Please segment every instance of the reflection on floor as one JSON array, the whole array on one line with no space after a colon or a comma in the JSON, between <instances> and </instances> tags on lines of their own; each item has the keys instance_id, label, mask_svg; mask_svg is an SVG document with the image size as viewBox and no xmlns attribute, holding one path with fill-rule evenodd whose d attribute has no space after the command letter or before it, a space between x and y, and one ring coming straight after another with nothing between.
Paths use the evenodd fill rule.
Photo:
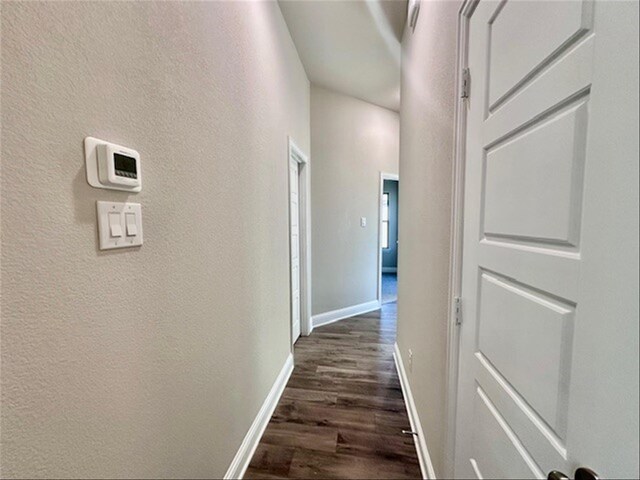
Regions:
<instances>
[{"instance_id":1,"label":"reflection on floor","mask_svg":"<svg viewBox=\"0 0 640 480\"><path fill-rule=\"evenodd\" d=\"M382 273L382 304L384 304L397 301L397 273Z\"/></svg>"},{"instance_id":2,"label":"reflection on floor","mask_svg":"<svg viewBox=\"0 0 640 480\"><path fill-rule=\"evenodd\" d=\"M382 310L340 321L314 330L310 337L300 337L295 347L295 369L245 475L246 479L269 478L300 478L347 479L351 478L386 479L422 478L412 437L402 434L401 430L410 428L401 390L392 355L395 339L397 310L395 302L383 306Z\"/></svg>"}]
</instances>

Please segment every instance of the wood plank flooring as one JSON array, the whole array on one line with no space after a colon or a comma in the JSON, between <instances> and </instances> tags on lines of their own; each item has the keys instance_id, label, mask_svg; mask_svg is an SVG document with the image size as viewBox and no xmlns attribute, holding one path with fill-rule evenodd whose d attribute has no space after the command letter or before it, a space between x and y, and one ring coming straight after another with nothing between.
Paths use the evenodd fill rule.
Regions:
<instances>
[{"instance_id":1,"label":"wood plank flooring","mask_svg":"<svg viewBox=\"0 0 640 480\"><path fill-rule=\"evenodd\" d=\"M295 346L295 368L277 407L256 451L244 478L253 479L297 478L350 479L387 479L422 478L412 437L402 434L401 430L410 428L402 393L393 359L397 315L395 302L383 306L382 310L340 321L314 330L311 336L300 338Z\"/></svg>"}]
</instances>

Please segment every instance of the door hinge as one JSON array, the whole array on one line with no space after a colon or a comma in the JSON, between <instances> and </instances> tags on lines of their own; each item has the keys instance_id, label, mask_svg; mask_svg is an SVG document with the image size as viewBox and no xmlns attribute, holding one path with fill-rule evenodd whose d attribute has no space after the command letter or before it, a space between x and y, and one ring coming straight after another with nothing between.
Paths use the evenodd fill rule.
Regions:
<instances>
[{"instance_id":1,"label":"door hinge","mask_svg":"<svg viewBox=\"0 0 640 480\"><path fill-rule=\"evenodd\" d=\"M470 84L471 80L470 73L470 69L468 68L464 68L462 72L461 96L462 99L468 99L470 94Z\"/></svg>"},{"instance_id":2,"label":"door hinge","mask_svg":"<svg viewBox=\"0 0 640 480\"><path fill-rule=\"evenodd\" d=\"M454 311L455 325L457 326L461 325L462 321L462 301L461 297L455 297L454 300Z\"/></svg>"}]
</instances>

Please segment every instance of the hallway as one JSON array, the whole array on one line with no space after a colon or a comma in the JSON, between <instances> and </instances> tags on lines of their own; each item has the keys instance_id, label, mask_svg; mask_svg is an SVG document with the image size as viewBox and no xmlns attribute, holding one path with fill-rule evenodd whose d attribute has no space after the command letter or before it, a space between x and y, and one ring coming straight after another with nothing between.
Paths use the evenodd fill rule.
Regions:
<instances>
[{"instance_id":1,"label":"hallway","mask_svg":"<svg viewBox=\"0 0 640 480\"><path fill-rule=\"evenodd\" d=\"M0 0L0 480L9 479L428 479L640 479L640 0L392 0L58 1Z\"/></svg>"},{"instance_id":2,"label":"hallway","mask_svg":"<svg viewBox=\"0 0 640 480\"><path fill-rule=\"evenodd\" d=\"M396 332L397 303L388 303L377 311L343 320L314 330L311 336L300 338L295 347L295 368L246 473L244 478L421 478L420 469L412 437L402 434L402 429L410 429L401 389L393 358L393 348Z\"/></svg>"}]
</instances>

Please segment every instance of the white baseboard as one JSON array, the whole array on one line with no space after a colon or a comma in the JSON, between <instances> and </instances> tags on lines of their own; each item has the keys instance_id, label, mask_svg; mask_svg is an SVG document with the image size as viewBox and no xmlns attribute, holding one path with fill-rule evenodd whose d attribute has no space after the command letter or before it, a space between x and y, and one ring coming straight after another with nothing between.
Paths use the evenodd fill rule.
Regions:
<instances>
[{"instance_id":1,"label":"white baseboard","mask_svg":"<svg viewBox=\"0 0 640 480\"><path fill-rule=\"evenodd\" d=\"M394 358L399 377L402 390L407 408L409 418L412 431L417 432L418 436L414 435L414 439L423 478L431 480L436 478L432 462L428 451L427 444L411 391L410 386L402 360L401 354L397 342L394 346Z\"/></svg>"},{"instance_id":2,"label":"white baseboard","mask_svg":"<svg viewBox=\"0 0 640 480\"><path fill-rule=\"evenodd\" d=\"M382 273L397 273L397 267L382 267Z\"/></svg>"},{"instance_id":3,"label":"white baseboard","mask_svg":"<svg viewBox=\"0 0 640 480\"><path fill-rule=\"evenodd\" d=\"M376 300L368 302L340 309L315 315L312 318L312 324L313 328L329 324L349 317L366 313L379 309L381 306L380 301Z\"/></svg>"},{"instance_id":4,"label":"white baseboard","mask_svg":"<svg viewBox=\"0 0 640 480\"><path fill-rule=\"evenodd\" d=\"M293 355L289 354L281 370L263 404L249 429L226 473L223 479L242 479L263 434L285 388L294 366Z\"/></svg>"}]
</instances>

